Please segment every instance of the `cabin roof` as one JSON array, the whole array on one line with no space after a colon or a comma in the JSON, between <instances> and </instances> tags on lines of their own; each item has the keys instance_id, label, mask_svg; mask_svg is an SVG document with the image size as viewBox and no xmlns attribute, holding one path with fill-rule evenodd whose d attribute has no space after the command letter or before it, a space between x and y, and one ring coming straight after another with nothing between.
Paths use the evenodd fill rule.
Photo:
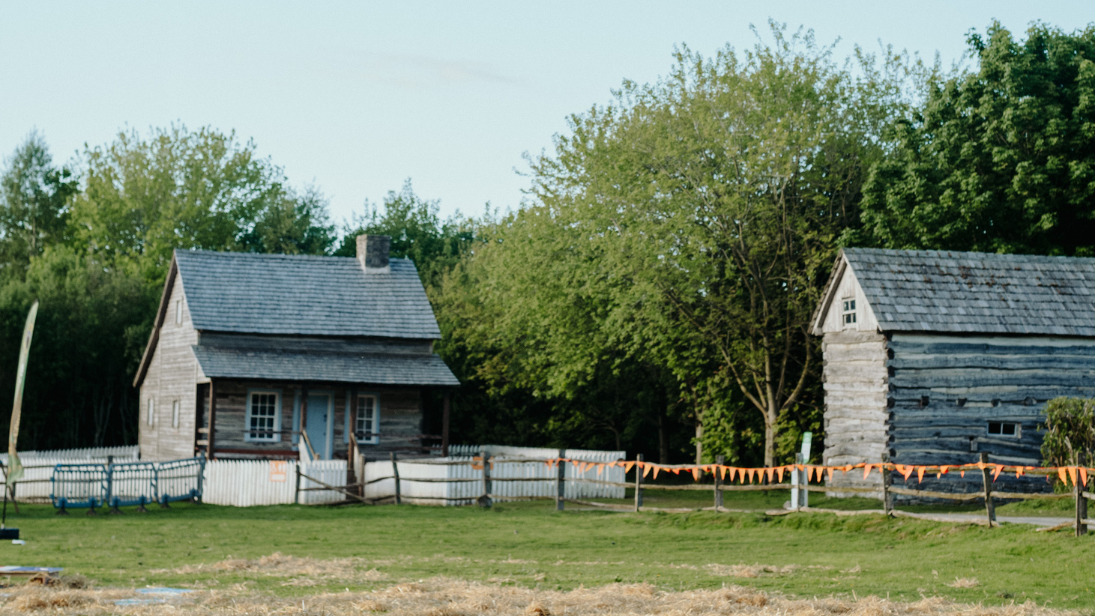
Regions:
<instances>
[{"instance_id":1,"label":"cabin roof","mask_svg":"<svg viewBox=\"0 0 1095 616\"><path fill-rule=\"evenodd\" d=\"M199 250L176 250L175 256L194 328L199 330L262 334L340 336L363 336L397 338L440 339L440 331L414 264L410 259L390 258L390 271L365 273L357 259L345 257L216 252Z\"/></svg>"},{"instance_id":2,"label":"cabin roof","mask_svg":"<svg viewBox=\"0 0 1095 616\"><path fill-rule=\"evenodd\" d=\"M216 378L239 378L299 381L345 382L381 385L456 386L459 382L441 358L435 354L391 354L262 350L195 345L191 347L205 376Z\"/></svg>"},{"instance_id":3,"label":"cabin roof","mask_svg":"<svg viewBox=\"0 0 1095 616\"><path fill-rule=\"evenodd\" d=\"M1095 337L1095 258L1081 258L938 251L920 251L849 248L843 251L815 320L814 333L818 335L845 266L853 271L882 331L901 331L1049 335Z\"/></svg>"}]
</instances>

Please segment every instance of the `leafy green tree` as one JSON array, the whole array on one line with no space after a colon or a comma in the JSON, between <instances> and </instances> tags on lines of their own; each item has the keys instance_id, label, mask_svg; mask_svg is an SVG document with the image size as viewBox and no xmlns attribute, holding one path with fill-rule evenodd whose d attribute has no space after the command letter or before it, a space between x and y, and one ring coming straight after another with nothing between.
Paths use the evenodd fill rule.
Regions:
<instances>
[{"instance_id":1,"label":"leafy green tree","mask_svg":"<svg viewBox=\"0 0 1095 616\"><path fill-rule=\"evenodd\" d=\"M556 391L594 375L604 348L620 348L630 356L663 367L677 379L680 401L691 409L699 460L706 413L754 413L763 427L764 464L774 464L780 428L790 420L814 423L820 404L809 384L818 378L815 344L807 327L835 254L837 237L855 222L865 170L882 155L881 136L903 100L905 61L890 53L881 62L862 53L857 70L837 64L808 31L791 34L773 24L771 45L760 43L740 54L729 48L708 59L685 49L679 53L670 76L648 87L626 82L612 105L572 117L570 134L557 138L554 155L533 160L535 203L516 217L529 219L504 245L506 274L493 280L498 287L511 280L503 301L518 315L511 340L527 345ZM547 295L557 309L545 310Z\"/></svg>"},{"instance_id":2,"label":"leafy green tree","mask_svg":"<svg viewBox=\"0 0 1095 616\"><path fill-rule=\"evenodd\" d=\"M446 220L441 219L439 213L439 201L422 199L414 193L412 183L408 178L399 192L390 190L380 206L366 202L364 216L355 216L345 228L342 242L334 254L338 256L356 256L356 236L362 233L391 235L391 256L410 258L416 265L427 291L431 293L439 287L443 276L457 264L470 247L475 235L475 221L466 220L458 213Z\"/></svg>"},{"instance_id":3,"label":"leafy green tree","mask_svg":"<svg viewBox=\"0 0 1095 616\"><path fill-rule=\"evenodd\" d=\"M191 133L183 126L156 130L145 140L135 131L119 134L113 143L84 150L84 188L72 207L73 236L77 246L110 263L122 260L133 263L152 284L161 285L174 248L195 249L324 253L332 245L334 228L327 221L325 200L314 190L298 195L287 188L282 171L268 160L256 158L254 143L240 143L233 133L224 134L206 127Z\"/></svg>"},{"instance_id":4,"label":"leafy green tree","mask_svg":"<svg viewBox=\"0 0 1095 616\"><path fill-rule=\"evenodd\" d=\"M983 36L972 32L967 40L976 69L928 82L925 102L896 126L894 150L876 164L864 192L862 233L848 234L847 243L907 249L933 249L1082 256L1095 256L1095 25L1070 34L1038 22L1030 27L1022 41L995 21Z\"/></svg>"},{"instance_id":5,"label":"leafy green tree","mask_svg":"<svg viewBox=\"0 0 1095 616\"><path fill-rule=\"evenodd\" d=\"M72 197L78 189L78 183L68 169L55 167L46 142L38 132L32 132L7 161L0 178L0 268L6 275L22 277L32 257L38 255L51 243L62 241L68 222L68 208Z\"/></svg>"},{"instance_id":6,"label":"leafy green tree","mask_svg":"<svg viewBox=\"0 0 1095 616\"><path fill-rule=\"evenodd\" d=\"M1043 443L1041 449L1044 464L1048 466L1069 466L1079 464L1079 455L1084 455L1085 464L1089 465L1095 458L1095 403L1094 399L1062 398L1051 399L1046 405Z\"/></svg>"}]
</instances>

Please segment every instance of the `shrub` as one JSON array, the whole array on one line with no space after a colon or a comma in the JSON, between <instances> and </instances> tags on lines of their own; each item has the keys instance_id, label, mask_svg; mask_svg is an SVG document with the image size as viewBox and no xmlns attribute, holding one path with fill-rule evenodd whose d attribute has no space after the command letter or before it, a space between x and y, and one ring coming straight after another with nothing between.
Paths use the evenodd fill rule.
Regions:
<instances>
[{"instance_id":1,"label":"shrub","mask_svg":"<svg viewBox=\"0 0 1095 616\"><path fill-rule=\"evenodd\" d=\"M1077 454L1082 452L1088 464L1092 461L1095 447L1095 399L1066 398L1054 398L1048 402L1045 411L1044 438L1041 450L1044 464L1048 466L1065 466L1077 464Z\"/></svg>"}]
</instances>

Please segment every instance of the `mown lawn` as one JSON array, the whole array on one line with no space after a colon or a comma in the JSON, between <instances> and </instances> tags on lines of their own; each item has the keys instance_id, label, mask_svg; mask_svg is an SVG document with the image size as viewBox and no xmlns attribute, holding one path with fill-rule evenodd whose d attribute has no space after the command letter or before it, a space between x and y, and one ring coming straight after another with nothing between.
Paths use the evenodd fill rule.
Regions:
<instances>
[{"instance_id":1,"label":"mown lawn","mask_svg":"<svg viewBox=\"0 0 1095 616\"><path fill-rule=\"evenodd\" d=\"M145 514L55 516L50 506L22 506L22 514L9 516L9 525L21 527L27 546L0 544L0 565L64 566L66 573L85 575L99 585L129 587L151 585L222 588L234 585L281 595L301 595L327 590L369 590L395 582L437 576L556 589L621 582L647 582L666 589L709 588L733 583L800 596L871 595L912 600L935 594L989 605L1029 599L1056 607L1088 607L1095 604L1095 538L1076 539L1069 532L1043 533L1022 525L990 529L866 515L842 518L827 514L788 515L691 513L675 514L578 511L555 512L549 502L498 504L493 509L384 506L234 508L183 504ZM196 567L232 559L252 559L275 553L320 559L359 558L344 565L360 574L306 578L265 575L261 570ZM701 496L651 492L647 504L667 504ZM949 587L960 577L974 587ZM754 504L776 495L755 495ZM750 570L732 565L762 565Z\"/></svg>"}]
</instances>

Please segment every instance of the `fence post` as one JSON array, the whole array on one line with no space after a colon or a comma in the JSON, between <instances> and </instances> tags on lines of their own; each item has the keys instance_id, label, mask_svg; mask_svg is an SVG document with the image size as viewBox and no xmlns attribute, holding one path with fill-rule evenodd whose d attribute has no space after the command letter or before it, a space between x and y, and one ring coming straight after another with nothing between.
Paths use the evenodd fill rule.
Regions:
<instances>
[{"instance_id":1,"label":"fence post","mask_svg":"<svg viewBox=\"0 0 1095 616\"><path fill-rule=\"evenodd\" d=\"M490 509L492 505L491 498L490 458L489 460L485 449L480 449L480 456L483 467L482 482L483 495L480 499L480 506Z\"/></svg>"},{"instance_id":2,"label":"fence post","mask_svg":"<svg viewBox=\"0 0 1095 616\"><path fill-rule=\"evenodd\" d=\"M636 464L635 493L635 512L639 512L643 504L643 490L642 486L643 480L643 470L639 464ZM642 454L636 454L637 463L642 463L644 459Z\"/></svg>"},{"instance_id":3,"label":"fence post","mask_svg":"<svg viewBox=\"0 0 1095 616\"><path fill-rule=\"evenodd\" d=\"M563 458L565 457L566 449L559 449L558 456L557 473L556 484L557 482L556 507L556 511L563 511L565 506L565 464Z\"/></svg>"},{"instance_id":4,"label":"fence post","mask_svg":"<svg viewBox=\"0 0 1095 616\"><path fill-rule=\"evenodd\" d=\"M718 513L723 506L723 495L721 487L721 466L723 465L725 460L723 455L718 455L716 458L716 466L714 470L714 504L716 513Z\"/></svg>"},{"instance_id":5,"label":"fence post","mask_svg":"<svg viewBox=\"0 0 1095 616\"><path fill-rule=\"evenodd\" d=\"M294 504L300 505L300 490L301 476L300 463L299 461L294 465L295 471L295 485Z\"/></svg>"},{"instance_id":6,"label":"fence post","mask_svg":"<svg viewBox=\"0 0 1095 616\"><path fill-rule=\"evenodd\" d=\"M889 454L883 453L881 459L883 465L881 468L882 478L883 506L885 515L890 516L893 510L893 497L890 488L892 484L892 472L885 467L889 462Z\"/></svg>"},{"instance_id":7,"label":"fence post","mask_svg":"<svg viewBox=\"0 0 1095 616\"><path fill-rule=\"evenodd\" d=\"M1087 485L1081 484L1081 475L1078 468L1074 483L1074 487L1076 502L1076 509L1075 514L1076 520L1075 531L1077 538L1087 534L1087 525L1083 523L1087 516L1087 498L1083 495ZM1077 466L1082 467L1087 463L1083 452L1077 453Z\"/></svg>"},{"instance_id":8,"label":"fence post","mask_svg":"<svg viewBox=\"0 0 1095 616\"><path fill-rule=\"evenodd\" d=\"M800 488L801 474L798 469L797 465L802 463L802 457L801 453L796 453L794 462L796 462L792 469L790 477L791 481L791 510L798 510L801 506L800 498L801 494Z\"/></svg>"},{"instance_id":9,"label":"fence post","mask_svg":"<svg viewBox=\"0 0 1095 616\"><path fill-rule=\"evenodd\" d=\"M982 474L984 489L984 494L987 518L990 529L996 520L994 505L991 494L992 488L992 478L990 472L987 467L982 469ZM988 454L982 451L979 455L979 459L982 464L988 463Z\"/></svg>"},{"instance_id":10,"label":"fence post","mask_svg":"<svg viewBox=\"0 0 1095 616\"><path fill-rule=\"evenodd\" d=\"M395 452L391 452L390 457L393 472L395 493L394 495L395 505L401 505L401 487L397 461L397 456Z\"/></svg>"}]
</instances>

